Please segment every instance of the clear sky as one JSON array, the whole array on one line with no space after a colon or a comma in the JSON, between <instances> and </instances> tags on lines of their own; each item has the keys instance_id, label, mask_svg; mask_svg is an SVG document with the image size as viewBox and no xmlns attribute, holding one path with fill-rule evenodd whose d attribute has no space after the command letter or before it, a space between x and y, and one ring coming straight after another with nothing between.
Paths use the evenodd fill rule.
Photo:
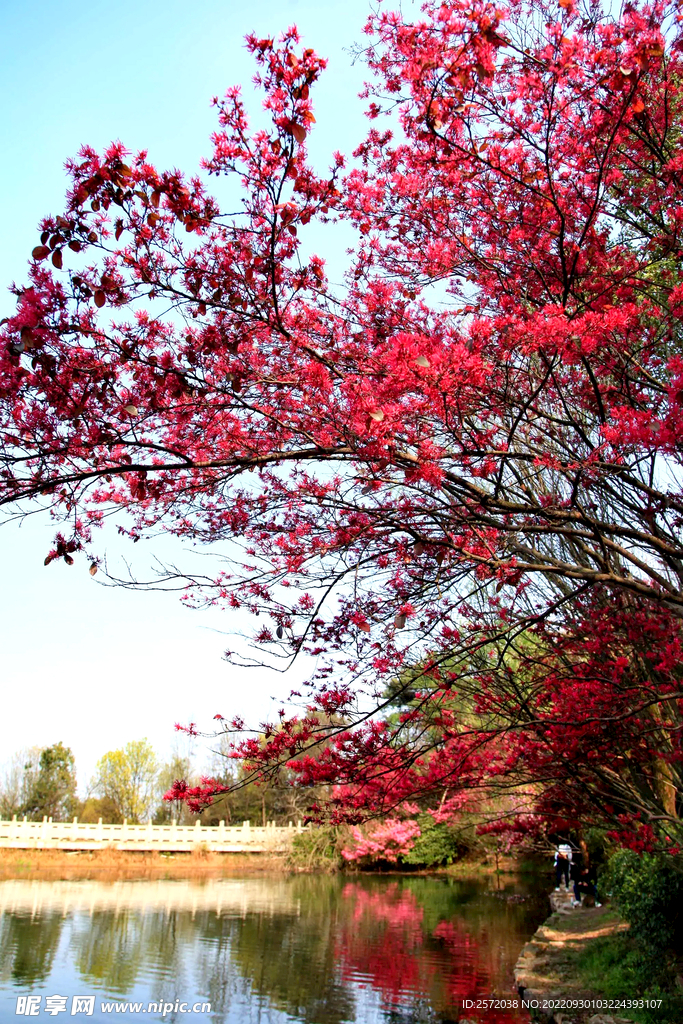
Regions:
<instances>
[{"instance_id":1,"label":"clear sky","mask_svg":"<svg viewBox=\"0 0 683 1024\"><path fill-rule=\"evenodd\" d=\"M254 0L249 5L229 0L92 0L87 4L73 0L0 0L3 57L0 65L2 141L0 168L0 318L14 308L5 286L25 279L26 260L37 241L37 223L44 214L61 212L66 182L63 164L84 142L100 148L116 138L132 149L146 148L155 165L196 172L215 122L210 100L237 81L249 95L254 66L242 43L247 31L273 35L295 22L307 43L329 58L329 67L316 93L316 127L309 150L325 166L333 150L350 153L364 133L363 103L356 98L365 74L361 64L353 65L349 47L364 40L362 29L369 8L366 0ZM241 623L224 614L186 611L174 595L107 589L89 577L85 563L42 565L55 529L35 516L21 527L4 525L0 531L3 583L0 599L0 635L2 639L2 761L22 747L63 741L74 749L82 782L89 777L101 753L146 735L163 755L171 749L176 719L210 725L213 713L240 714L255 722L272 712L271 695L284 694L298 681L259 671L237 671L220 659L229 640L219 632L243 628ZM139 545L127 552L141 572L158 549ZM166 541L159 554L181 561L182 555ZM113 558L116 542L110 538L105 545Z\"/></svg>"}]
</instances>

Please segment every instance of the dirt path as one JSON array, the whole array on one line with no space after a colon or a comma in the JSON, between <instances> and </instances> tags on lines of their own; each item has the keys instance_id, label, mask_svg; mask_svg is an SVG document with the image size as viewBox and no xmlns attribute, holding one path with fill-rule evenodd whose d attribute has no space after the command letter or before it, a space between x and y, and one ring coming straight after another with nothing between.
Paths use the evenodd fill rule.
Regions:
<instances>
[{"instance_id":1,"label":"dirt path","mask_svg":"<svg viewBox=\"0 0 683 1024\"><path fill-rule=\"evenodd\" d=\"M551 1024L632 1024L630 1019L593 1008L548 1010L543 1012L544 1003L571 1000L593 1001L600 999L599 995L582 987L575 973L575 958L587 943L626 929L627 925L616 918L608 907L583 907L573 908L570 893L563 890L551 894L550 902L553 912L525 946L515 966L515 980L522 998L539 1006L533 1015Z\"/></svg>"}]
</instances>

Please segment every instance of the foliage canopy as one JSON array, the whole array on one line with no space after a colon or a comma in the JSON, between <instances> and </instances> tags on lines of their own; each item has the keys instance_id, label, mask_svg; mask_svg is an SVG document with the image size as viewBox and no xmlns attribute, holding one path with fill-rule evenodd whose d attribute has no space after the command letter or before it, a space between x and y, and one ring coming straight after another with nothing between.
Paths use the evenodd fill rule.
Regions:
<instances>
[{"instance_id":1,"label":"foliage canopy","mask_svg":"<svg viewBox=\"0 0 683 1024\"><path fill-rule=\"evenodd\" d=\"M506 812L519 833L545 823L598 822L642 848L680 841L683 577L681 451L683 277L681 273L681 18L676 3L625 3L623 8L550 0L428 0L414 23L384 8L368 19L369 131L349 166L340 154L322 175L307 160L306 140L314 122L311 93L326 64L290 30L280 40L249 38L267 116L254 130L235 87L216 105L219 123L204 170L242 186L242 211L229 215L199 179L154 169L145 152L130 157L119 143L100 155L87 146L69 166L73 183L64 215L46 219L15 314L5 322L0 366L1 502L43 501L68 524L45 561L92 550L92 530L113 510L124 514L133 539L160 528L197 542L224 542L233 561L213 578L186 577L190 595L262 616L254 642L275 656L315 655L321 665L296 714L238 750L260 772L292 762L302 784L335 784L334 814L350 820L434 798L496 787L522 796ZM358 232L343 287L331 287L322 258L305 250L306 226L339 219ZM415 696L396 720L387 718L386 689L409 670ZM199 803L221 789L209 782L184 796Z\"/></svg>"}]
</instances>

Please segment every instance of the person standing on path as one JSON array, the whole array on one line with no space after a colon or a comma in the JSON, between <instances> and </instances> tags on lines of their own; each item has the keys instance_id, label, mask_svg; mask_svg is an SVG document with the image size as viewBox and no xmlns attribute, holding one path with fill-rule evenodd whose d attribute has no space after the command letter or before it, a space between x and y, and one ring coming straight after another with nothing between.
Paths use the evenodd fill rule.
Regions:
<instances>
[{"instance_id":1,"label":"person standing on path","mask_svg":"<svg viewBox=\"0 0 683 1024\"><path fill-rule=\"evenodd\" d=\"M593 897L596 907L600 907L597 897L597 876L595 871L592 867L586 843L582 839L579 844L579 848L574 854L571 861L570 874L573 882L574 896L572 904L575 908L582 905L582 895L586 894Z\"/></svg>"},{"instance_id":2,"label":"person standing on path","mask_svg":"<svg viewBox=\"0 0 683 1024\"><path fill-rule=\"evenodd\" d=\"M569 891L570 865L572 861L572 850L569 843L561 843L556 850L554 862L555 864L555 875L556 887L555 891L559 891L563 878L565 883L565 888Z\"/></svg>"}]
</instances>

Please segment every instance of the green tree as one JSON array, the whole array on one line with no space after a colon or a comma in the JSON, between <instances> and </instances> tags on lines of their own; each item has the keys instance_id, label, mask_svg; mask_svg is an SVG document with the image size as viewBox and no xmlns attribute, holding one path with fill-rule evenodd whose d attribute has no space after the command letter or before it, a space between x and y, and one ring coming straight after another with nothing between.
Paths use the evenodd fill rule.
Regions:
<instances>
[{"instance_id":1,"label":"green tree","mask_svg":"<svg viewBox=\"0 0 683 1024\"><path fill-rule=\"evenodd\" d=\"M99 761L97 765L94 789L101 797L108 798L115 807L120 817L132 822L139 822L149 818L158 796L159 767L156 755L150 743L145 739L129 742L124 748L106 753Z\"/></svg>"},{"instance_id":2,"label":"green tree","mask_svg":"<svg viewBox=\"0 0 683 1024\"><path fill-rule=\"evenodd\" d=\"M80 804L77 811L78 819L83 823L96 823L101 819L104 823L111 824L120 824L123 819L117 807L109 797L103 797L87 796Z\"/></svg>"},{"instance_id":3,"label":"green tree","mask_svg":"<svg viewBox=\"0 0 683 1024\"><path fill-rule=\"evenodd\" d=\"M75 760L72 750L61 742L42 749L36 760L35 755L24 764L23 802L18 811L30 818L38 819L44 816L51 817L55 820L64 820L74 813L76 802L76 779Z\"/></svg>"},{"instance_id":4,"label":"green tree","mask_svg":"<svg viewBox=\"0 0 683 1024\"><path fill-rule=\"evenodd\" d=\"M179 822L189 820L191 816L184 801L178 799L169 801L163 800L163 795L170 790L174 782L180 780L189 781L192 774L192 767L189 757L183 756L175 751L169 760L160 767L158 774L158 795L161 799L154 813L154 824L163 824L175 820Z\"/></svg>"}]
</instances>

